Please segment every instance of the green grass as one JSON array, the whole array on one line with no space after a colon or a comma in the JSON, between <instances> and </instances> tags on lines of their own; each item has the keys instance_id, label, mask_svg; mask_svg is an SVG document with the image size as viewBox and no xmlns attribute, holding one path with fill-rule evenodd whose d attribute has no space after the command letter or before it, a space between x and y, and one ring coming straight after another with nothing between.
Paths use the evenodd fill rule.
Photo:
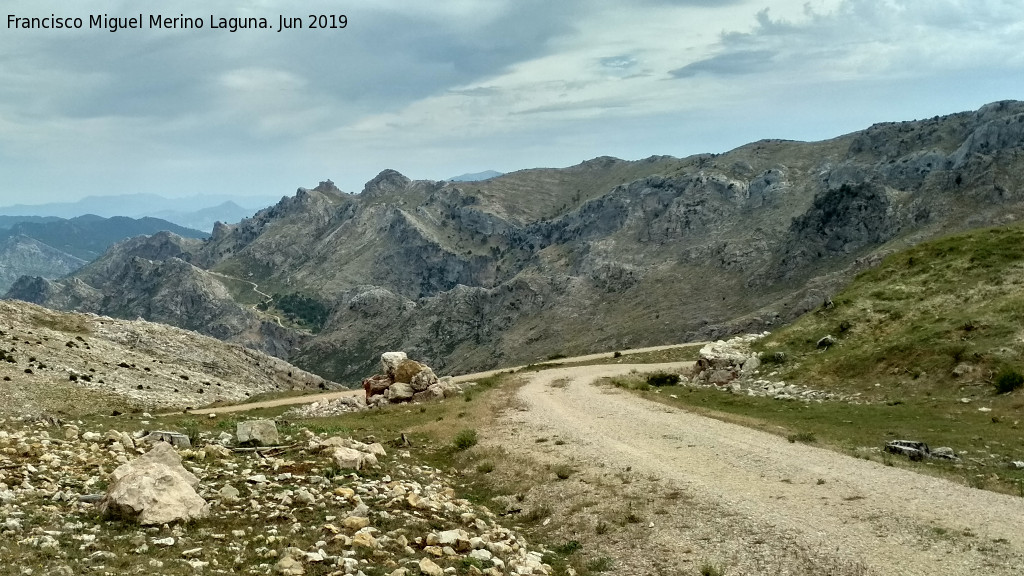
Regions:
<instances>
[{"instance_id":1,"label":"green grass","mask_svg":"<svg viewBox=\"0 0 1024 576\"><path fill-rule=\"evenodd\" d=\"M833 298L834 308L814 310L756 345L769 356L782 351L787 359L778 369L783 380L857 389L884 401L894 386L901 386L898 396L931 394L940 396L985 395L991 391L973 388L989 386L999 369L1024 370L1024 226L985 229L936 240L889 256L877 267L860 274L848 288ZM814 344L828 333L838 340L828 351L819 351ZM953 371L960 364L968 373L954 377Z\"/></svg>"}]
</instances>

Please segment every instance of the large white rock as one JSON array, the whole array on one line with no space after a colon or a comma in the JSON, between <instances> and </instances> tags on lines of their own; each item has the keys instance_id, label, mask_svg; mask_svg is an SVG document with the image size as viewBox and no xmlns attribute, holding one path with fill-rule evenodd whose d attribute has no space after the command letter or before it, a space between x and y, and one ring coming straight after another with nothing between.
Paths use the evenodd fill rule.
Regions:
<instances>
[{"instance_id":1,"label":"large white rock","mask_svg":"<svg viewBox=\"0 0 1024 576\"><path fill-rule=\"evenodd\" d=\"M236 427L236 436L239 444L245 444L250 443L261 446L270 446L280 444L280 438L275 423L270 420L251 420L247 421L239 422Z\"/></svg>"},{"instance_id":2,"label":"large white rock","mask_svg":"<svg viewBox=\"0 0 1024 576\"><path fill-rule=\"evenodd\" d=\"M195 488L199 482L198 478L183 468L177 452L167 443L159 442L146 454L115 469L111 476L112 482L99 506L104 514L119 517L145 525L157 525L203 518L209 514L209 504L195 492Z\"/></svg>"},{"instance_id":3,"label":"large white rock","mask_svg":"<svg viewBox=\"0 0 1024 576\"><path fill-rule=\"evenodd\" d=\"M394 371L402 361L407 360L407 353L399 351L397 352L386 352L381 355L381 365L384 373L387 374L393 373Z\"/></svg>"}]
</instances>

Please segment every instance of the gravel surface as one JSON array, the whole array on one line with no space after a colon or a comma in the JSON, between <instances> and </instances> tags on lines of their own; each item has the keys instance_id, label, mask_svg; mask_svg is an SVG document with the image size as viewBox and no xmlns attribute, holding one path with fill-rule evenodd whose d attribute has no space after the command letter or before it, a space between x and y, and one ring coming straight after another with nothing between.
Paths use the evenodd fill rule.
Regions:
<instances>
[{"instance_id":1,"label":"gravel surface","mask_svg":"<svg viewBox=\"0 0 1024 576\"><path fill-rule=\"evenodd\" d=\"M541 433L569 440L563 448L581 470L596 475L611 469L624 469L680 487L695 504L689 512L716 518L665 516L646 541L664 561L666 555L692 555L692 550L680 545L691 532L714 524L718 538L689 538L714 556L725 550L732 573L765 573L765 541L855 563L862 569L815 572L833 574L859 573L915 575L1024 574L1024 499L970 488L944 480L848 456L651 402L617 389L592 385L598 377L622 375L632 371L680 370L691 363L657 365L611 365L552 369L525 376L528 382L519 390L520 410L507 413L504 426L510 451L538 452L532 437ZM760 545L738 546L729 542L752 542Z\"/></svg>"}]
</instances>

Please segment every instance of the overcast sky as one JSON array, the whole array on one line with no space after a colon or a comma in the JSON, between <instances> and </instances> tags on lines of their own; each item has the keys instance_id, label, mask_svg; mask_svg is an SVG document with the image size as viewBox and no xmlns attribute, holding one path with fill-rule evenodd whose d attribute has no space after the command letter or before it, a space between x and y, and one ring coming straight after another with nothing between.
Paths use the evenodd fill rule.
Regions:
<instances>
[{"instance_id":1,"label":"overcast sky","mask_svg":"<svg viewBox=\"0 0 1024 576\"><path fill-rule=\"evenodd\" d=\"M63 16L116 15L184 14L204 19L203 30L4 30L0 35L0 204L72 200L86 195L149 192L175 197L210 192L280 196L329 178L344 190L356 192L381 169L394 168L413 178L442 179L467 172L567 166L603 154L627 159L724 151L760 138L821 140L866 127L874 122L916 119L977 108L990 101L1024 98L1024 2L1017 0L448 0L302 1L4 0L5 16ZM340 12L348 16L347 29L276 31L278 17ZM210 17L265 16L276 30L210 30Z\"/></svg>"}]
</instances>

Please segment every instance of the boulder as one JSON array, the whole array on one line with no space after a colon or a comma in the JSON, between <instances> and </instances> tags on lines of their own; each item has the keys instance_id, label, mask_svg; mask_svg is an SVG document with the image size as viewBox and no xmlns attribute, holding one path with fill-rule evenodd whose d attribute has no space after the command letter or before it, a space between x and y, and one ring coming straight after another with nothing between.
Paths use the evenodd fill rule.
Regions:
<instances>
[{"instance_id":1,"label":"boulder","mask_svg":"<svg viewBox=\"0 0 1024 576\"><path fill-rule=\"evenodd\" d=\"M423 367L410 379L409 383L416 392L426 391L425 390L438 383L439 380L431 368L420 365Z\"/></svg>"},{"instance_id":2,"label":"boulder","mask_svg":"<svg viewBox=\"0 0 1024 576\"><path fill-rule=\"evenodd\" d=\"M957 461L961 459L955 454L953 449L949 447L939 447L931 450L930 455L935 458Z\"/></svg>"},{"instance_id":3,"label":"boulder","mask_svg":"<svg viewBox=\"0 0 1024 576\"><path fill-rule=\"evenodd\" d=\"M407 358L406 352L398 352L386 352L381 355L381 366L384 374L389 374L393 373L399 364Z\"/></svg>"},{"instance_id":4,"label":"boulder","mask_svg":"<svg viewBox=\"0 0 1024 576\"><path fill-rule=\"evenodd\" d=\"M427 367L424 365L411 359L404 359L392 370L387 373L397 383L411 383L414 377Z\"/></svg>"},{"instance_id":5,"label":"boulder","mask_svg":"<svg viewBox=\"0 0 1024 576\"><path fill-rule=\"evenodd\" d=\"M836 344L835 338L830 335L826 335L817 341L816 347L820 349L821 347L826 349Z\"/></svg>"},{"instance_id":6,"label":"boulder","mask_svg":"<svg viewBox=\"0 0 1024 576\"><path fill-rule=\"evenodd\" d=\"M393 403L408 401L412 399L415 393L411 385L406 383L396 382L387 391L386 396L389 401Z\"/></svg>"},{"instance_id":7,"label":"boulder","mask_svg":"<svg viewBox=\"0 0 1024 576\"><path fill-rule=\"evenodd\" d=\"M386 375L380 375L378 374L363 380L362 385L366 394L366 402L369 403L372 397L386 393L392 382L391 378Z\"/></svg>"},{"instance_id":8,"label":"boulder","mask_svg":"<svg viewBox=\"0 0 1024 576\"><path fill-rule=\"evenodd\" d=\"M259 446L268 446L277 445L281 442L279 436L276 426L274 422L270 420L248 420L250 421L239 422L236 427L236 435L238 443L241 445L249 444Z\"/></svg>"},{"instance_id":9,"label":"boulder","mask_svg":"<svg viewBox=\"0 0 1024 576\"><path fill-rule=\"evenodd\" d=\"M144 441L150 443L164 442L176 448L188 449L192 447L189 437L182 433L167 431L154 431L143 438Z\"/></svg>"},{"instance_id":10,"label":"boulder","mask_svg":"<svg viewBox=\"0 0 1024 576\"><path fill-rule=\"evenodd\" d=\"M331 456L338 468L347 469L359 470L362 466L364 455L355 449L343 447L338 447L333 449Z\"/></svg>"},{"instance_id":11,"label":"boulder","mask_svg":"<svg viewBox=\"0 0 1024 576\"><path fill-rule=\"evenodd\" d=\"M895 440L886 443L885 447L885 451L891 453L905 456L914 461L919 461L931 455L928 445L924 442L904 440Z\"/></svg>"},{"instance_id":12,"label":"boulder","mask_svg":"<svg viewBox=\"0 0 1024 576\"><path fill-rule=\"evenodd\" d=\"M199 483L199 479L182 467L180 457L170 444L159 441L150 451L136 459L115 469L111 476L111 484L106 494L99 504L101 512L106 515L118 517L144 525L159 525L202 518L209 514L209 504L195 492L195 488Z\"/></svg>"}]
</instances>

